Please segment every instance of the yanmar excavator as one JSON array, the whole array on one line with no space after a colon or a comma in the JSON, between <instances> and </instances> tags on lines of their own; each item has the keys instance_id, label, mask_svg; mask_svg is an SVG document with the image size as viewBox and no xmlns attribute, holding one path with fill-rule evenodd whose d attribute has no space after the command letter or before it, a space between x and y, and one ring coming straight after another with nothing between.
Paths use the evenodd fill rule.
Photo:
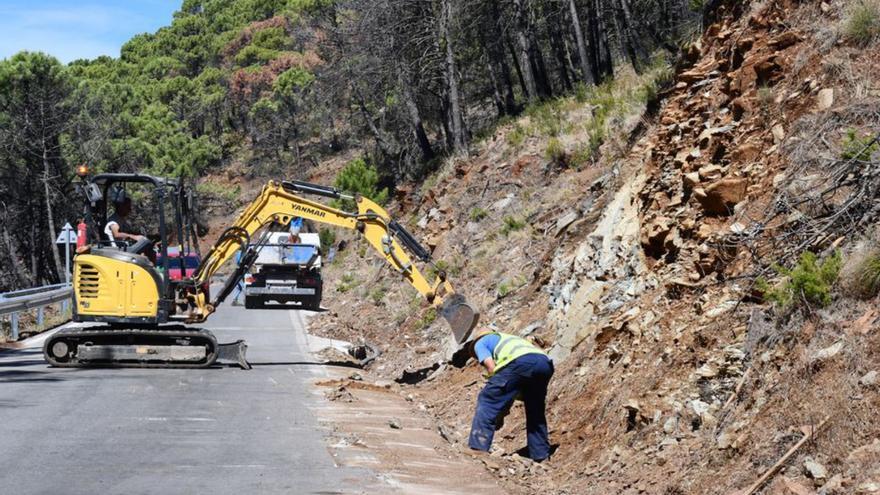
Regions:
<instances>
[{"instance_id":1,"label":"yanmar excavator","mask_svg":"<svg viewBox=\"0 0 880 495\"><path fill-rule=\"evenodd\" d=\"M296 181L269 182L229 228L225 229L204 259L186 255L197 248L194 195L181 181L138 174L99 174L79 184L86 198L85 221L89 227L89 244L79 248L73 262L73 321L95 325L65 329L54 334L44 344L44 357L51 365L61 367L107 366L126 367L209 367L221 360L236 362L247 369L244 341L221 345L210 331L185 325L204 322L234 289L256 258L271 224L287 225L293 217L358 231L373 248L447 320L458 344L466 341L479 316L453 288L443 271L435 269L434 281L429 281L411 259L433 266L430 253L377 203L359 195L347 194L331 187ZM107 217L110 197L133 183L142 190L151 186L153 202L140 210L158 214L158 233L154 238L156 249L141 242L127 248L100 236ZM209 289L212 277L241 250L242 255L215 298L211 299ZM308 199L303 194L355 202L357 212L348 212ZM144 253L145 249L157 250L155 266ZM188 270L185 262L200 259L195 269Z\"/></svg>"}]
</instances>

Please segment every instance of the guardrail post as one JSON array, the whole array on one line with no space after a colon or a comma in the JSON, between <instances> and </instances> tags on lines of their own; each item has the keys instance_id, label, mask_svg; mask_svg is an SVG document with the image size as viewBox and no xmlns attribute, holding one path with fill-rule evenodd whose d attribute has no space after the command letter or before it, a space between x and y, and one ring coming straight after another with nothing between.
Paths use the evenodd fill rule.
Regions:
<instances>
[{"instance_id":1,"label":"guardrail post","mask_svg":"<svg viewBox=\"0 0 880 495\"><path fill-rule=\"evenodd\" d=\"M69 308L69 303L67 300L63 300L61 304L61 312L62 318L66 318Z\"/></svg>"},{"instance_id":2,"label":"guardrail post","mask_svg":"<svg viewBox=\"0 0 880 495\"><path fill-rule=\"evenodd\" d=\"M17 341L19 337L18 320L18 313L14 311L11 315L11 337L12 341Z\"/></svg>"},{"instance_id":3,"label":"guardrail post","mask_svg":"<svg viewBox=\"0 0 880 495\"><path fill-rule=\"evenodd\" d=\"M44 307L40 306L37 311L37 328L41 330L44 326Z\"/></svg>"}]
</instances>

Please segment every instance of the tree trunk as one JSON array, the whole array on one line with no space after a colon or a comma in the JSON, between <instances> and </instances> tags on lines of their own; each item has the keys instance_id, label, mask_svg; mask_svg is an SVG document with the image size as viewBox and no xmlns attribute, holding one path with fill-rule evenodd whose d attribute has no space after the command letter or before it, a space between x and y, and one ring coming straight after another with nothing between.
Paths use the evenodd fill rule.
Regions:
<instances>
[{"instance_id":1,"label":"tree trunk","mask_svg":"<svg viewBox=\"0 0 880 495\"><path fill-rule=\"evenodd\" d=\"M433 159L436 155L431 144L429 139L426 134L420 112L413 96L411 88L412 84L408 74L403 68L398 65L398 80L401 90L402 99L407 110L412 128L425 161Z\"/></svg>"},{"instance_id":2,"label":"tree trunk","mask_svg":"<svg viewBox=\"0 0 880 495\"><path fill-rule=\"evenodd\" d=\"M509 38L506 38L506 45L512 59L519 83L523 94L526 99L528 99L528 90L522 70L519 63L518 52L513 43Z\"/></svg>"},{"instance_id":3,"label":"tree trunk","mask_svg":"<svg viewBox=\"0 0 880 495\"><path fill-rule=\"evenodd\" d=\"M575 0L569 0L569 11L571 19L578 51L578 55L583 82L588 85L595 85L595 80L589 59L587 49L580 22Z\"/></svg>"},{"instance_id":4,"label":"tree trunk","mask_svg":"<svg viewBox=\"0 0 880 495\"><path fill-rule=\"evenodd\" d=\"M58 246L55 242L57 235L53 216L52 201L51 193L49 184L50 178L50 168L48 156L48 151L43 137L42 144L43 180L46 205L47 222L51 246L50 248L55 264L56 273L60 274L65 272L62 264Z\"/></svg>"},{"instance_id":5,"label":"tree trunk","mask_svg":"<svg viewBox=\"0 0 880 495\"><path fill-rule=\"evenodd\" d=\"M634 25L628 2L627 0L619 0L620 9L622 13L621 20L622 27L621 27L624 43L627 47L627 51L634 69L638 74L642 72L644 63L647 61L648 55L639 37L635 31L636 26ZM651 35L650 30L645 29L646 34Z\"/></svg>"},{"instance_id":6,"label":"tree trunk","mask_svg":"<svg viewBox=\"0 0 880 495\"><path fill-rule=\"evenodd\" d=\"M536 102L539 96L535 75L532 68L530 55L531 49L529 39L529 0L514 0L516 16L516 28L515 37L517 42L519 65L522 75L524 84L529 102Z\"/></svg>"},{"instance_id":7,"label":"tree trunk","mask_svg":"<svg viewBox=\"0 0 880 495\"><path fill-rule=\"evenodd\" d=\"M21 259L18 257L16 248L5 224L2 225L2 235L12 270L18 284L16 288L29 288L34 286L33 280L27 271L27 267L23 264Z\"/></svg>"},{"instance_id":8,"label":"tree trunk","mask_svg":"<svg viewBox=\"0 0 880 495\"><path fill-rule=\"evenodd\" d=\"M564 91L570 91L572 88L572 82L569 76L568 67L568 61L566 57L566 52L564 44L564 37L558 26L555 22L548 22L548 36L558 68L559 77Z\"/></svg>"},{"instance_id":9,"label":"tree trunk","mask_svg":"<svg viewBox=\"0 0 880 495\"><path fill-rule=\"evenodd\" d=\"M467 152L467 141L462 110L453 46L452 41L450 24L454 18L452 0L443 0L440 21L440 33L445 45L445 77L447 89L447 97L449 102L450 124L452 135L452 146L454 154L462 154Z\"/></svg>"},{"instance_id":10,"label":"tree trunk","mask_svg":"<svg viewBox=\"0 0 880 495\"><path fill-rule=\"evenodd\" d=\"M368 109L367 110L366 102L359 89L355 88L354 93L357 99L358 104L368 128L371 132L381 153L387 158L391 158L393 155L390 149L376 126Z\"/></svg>"}]
</instances>

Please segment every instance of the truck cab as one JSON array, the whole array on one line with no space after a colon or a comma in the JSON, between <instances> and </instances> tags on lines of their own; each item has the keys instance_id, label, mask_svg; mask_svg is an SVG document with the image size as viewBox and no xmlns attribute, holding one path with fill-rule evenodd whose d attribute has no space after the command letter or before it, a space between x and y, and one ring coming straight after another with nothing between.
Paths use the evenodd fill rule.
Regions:
<instances>
[{"instance_id":1,"label":"truck cab","mask_svg":"<svg viewBox=\"0 0 880 495\"><path fill-rule=\"evenodd\" d=\"M319 233L301 233L295 236L285 232L274 232L269 234L267 241L258 247L259 253L249 273L245 274L245 307L249 309L289 306L293 309L319 310L322 294L322 285L321 270L322 260Z\"/></svg>"}]
</instances>

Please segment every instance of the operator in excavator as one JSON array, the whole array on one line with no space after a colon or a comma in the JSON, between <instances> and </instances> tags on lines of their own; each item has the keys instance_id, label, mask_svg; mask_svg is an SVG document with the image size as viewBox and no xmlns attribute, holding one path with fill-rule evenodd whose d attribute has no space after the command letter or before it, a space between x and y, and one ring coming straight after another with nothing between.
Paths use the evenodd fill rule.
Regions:
<instances>
[{"instance_id":1,"label":"operator in excavator","mask_svg":"<svg viewBox=\"0 0 880 495\"><path fill-rule=\"evenodd\" d=\"M517 336L499 332L493 328L487 327L480 330L468 344L470 354L488 371L488 381L479 394L469 439L469 448L488 453L496 430L501 428L503 419L516 399L522 399L525 407L528 457L538 462L546 460L551 454L545 410L545 406L548 384L554 372L553 363L545 352L528 340Z\"/></svg>"},{"instance_id":2,"label":"operator in excavator","mask_svg":"<svg viewBox=\"0 0 880 495\"><path fill-rule=\"evenodd\" d=\"M127 251L145 255L155 266L156 256L149 239L145 236L133 233L127 220L132 210L132 200L126 193L124 189L117 189L111 194L114 207L114 214L109 217L104 227L104 233L111 246Z\"/></svg>"}]
</instances>

